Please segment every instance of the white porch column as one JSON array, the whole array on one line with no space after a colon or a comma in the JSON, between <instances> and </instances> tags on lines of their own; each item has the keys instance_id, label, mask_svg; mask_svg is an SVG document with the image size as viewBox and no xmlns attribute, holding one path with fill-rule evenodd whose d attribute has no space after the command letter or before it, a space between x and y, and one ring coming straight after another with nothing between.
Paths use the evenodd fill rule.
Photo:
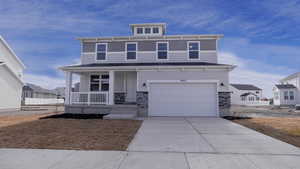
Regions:
<instances>
[{"instance_id":1,"label":"white porch column","mask_svg":"<svg viewBox=\"0 0 300 169\"><path fill-rule=\"evenodd\" d=\"M115 77L114 76L115 72L112 70L110 70L109 73L109 95L108 100L109 98L108 103L109 105L113 105L114 103L114 81Z\"/></svg>"},{"instance_id":2,"label":"white porch column","mask_svg":"<svg viewBox=\"0 0 300 169\"><path fill-rule=\"evenodd\" d=\"M65 96L65 104L67 105L71 104L71 100L72 84L72 72L66 72L66 81Z\"/></svg>"}]
</instances>

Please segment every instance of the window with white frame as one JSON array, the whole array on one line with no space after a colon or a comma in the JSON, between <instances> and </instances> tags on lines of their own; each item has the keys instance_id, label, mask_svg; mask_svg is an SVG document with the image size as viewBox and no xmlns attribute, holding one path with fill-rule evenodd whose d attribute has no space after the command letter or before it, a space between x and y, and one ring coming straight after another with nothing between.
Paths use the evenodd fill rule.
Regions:
<instances>
[{"instance_id":1,"label":"window with white frame","mask_svg":"<svg viewBox=\"0 0 300 169\"><path fill-rule=\"evenodd\" d=\"M199 59L200 57L200 42L188 42L188 53L189 59Z\"/></svg>"},{"instance_id":2,"label":"window with white frame","mask_svg":"<svg viewBox=\"0 0 300 169\"><path fill-rule=\"evenodd\" d=\"M107 44L105 43L99 43L97 44L96 45L96 60L106 60L107 50Z\"/></svg>"},{"instance_id":3,"label":"window with white frame","mask_svg":"<svg viewBox=\"0 0 300 169\"><path fill-rule=\"evenodd\" d=\"M126 46L126 56L127 60L134 60L136 59L137 51L137 43L133 42L131 43L127 43Z\"/></svg>"},{"instance_id":4,"label":"window with white frame","mask_svg":"<svg viewBox=\"0 0 300 169\"><path fill-rule=\"evenodd\" d=\"M90 78L90 91L108 91L109 89L109 75L107 74L104 74L100 75L91 75Z\"/></svg>"},{"instance_id":5,"label":"window with white frame","mask_svg":"<svg viewBox=\"0 0 300 169\"><path fill-rule=\"evenodd\" d=\"M294 91L289 91L289 96L290 100L294 100Z\"/></svg>"},{"instance_id":6,"label":"window with white frame","mask_svg":"<svg viewBox=\"0 0 300 169\"><path fill-rule=\"evenodd\" d=\"M159 32L159 28L157 27L153 27L152 30L153 35L154 34L158 34Z\"/></svg>"},{"instance_id":7,"label":"window with white frame","mask_svg":"<svg viewBox=\"0 0 300 169\"><path fill-rule=\"evenodd\" d=\"M284 100L289 100L289 98L288 91L284 91Z\"/></svg>"},{"instance_id":8,"label":"window with white frame","mask_svg":"<svg viewBox=\"0 0 300 169\"><path fill-rule=\"evenodd\" d=\"M136 28L137 35L138 34L143 34L143 28Z\"/></svg>"},{"instance_id":9,"label":"window with white frame","mask_svg":"<svg viewBox=\"0 0 300 169\"><path fill-rule=\"evenodd\" d=\"M150 27L148 28L149 27L145 28L145 34L151 34L151 28Z\"/></svg>"},{"instance_id":10,"label":"window with white frame","mask_svg":"<svg viewBox=\"0 0 300 169\"><path fill-rule=\"evenodd\" d=\"M157 42L157 59L161 60L164 59L168 59L168 43L166 42Z\"/></svg>"}]
</instances>

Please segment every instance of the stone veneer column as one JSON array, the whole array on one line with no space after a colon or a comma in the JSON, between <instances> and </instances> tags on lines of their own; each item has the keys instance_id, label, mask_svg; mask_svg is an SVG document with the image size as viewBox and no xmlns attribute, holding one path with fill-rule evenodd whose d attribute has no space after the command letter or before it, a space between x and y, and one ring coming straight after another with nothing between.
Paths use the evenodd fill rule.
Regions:
<instances>
[{"instance_id":1,"label":"stone veneer column","mask_svg":"<svg viewBox=\"0 0 300 169\"><path fill-rule=\"evenodd\" d=\"M137 91L136 95L137 109L137 113L139 117L144 117L148 116L148 92L138 91Z\"/></svg>"},{"instance_id":2,"label":"stone veneer column","mask_svg":"<svg viewBox=\"0 0 300 169\"><path fill-rule=\"evenodd\" d=\"M228 116L230 115L231 99L231 92L218 92L219 106L220 117L221 116Z\"/></svg>"}]
</instances>

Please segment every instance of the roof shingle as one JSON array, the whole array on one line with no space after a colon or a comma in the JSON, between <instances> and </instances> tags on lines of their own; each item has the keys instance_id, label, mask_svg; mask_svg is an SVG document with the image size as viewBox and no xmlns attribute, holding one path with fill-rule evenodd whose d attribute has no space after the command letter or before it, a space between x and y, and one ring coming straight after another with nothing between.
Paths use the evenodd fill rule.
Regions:
<instances>
[{"instance_id":1,"label":"roof shingle","mask_svg":"<svg viewBox=\"0 0 300 169\"><path fill-rule=\"evenodd\" d=\"M290 84L276 84L278 85L274 85L279 89L292 89L296 88L294 85Z\"/></svg>"},{"instance_id":2,"label":"roof shingle","mask_svg":"<svg viewBox=\"0 0 300 169\"><path fill-rule=\"evenodd\" d=\"M230 85L239 90L263 90L253 85L249 84L232 84Z\"/></svg>"}]
</instances>

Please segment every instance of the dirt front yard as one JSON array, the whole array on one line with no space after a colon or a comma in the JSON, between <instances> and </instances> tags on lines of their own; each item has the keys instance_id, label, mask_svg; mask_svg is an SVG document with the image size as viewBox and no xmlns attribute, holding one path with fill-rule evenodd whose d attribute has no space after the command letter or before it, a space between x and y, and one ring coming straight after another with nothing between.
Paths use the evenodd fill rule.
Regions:
<instances>
[{"instance_id":1,"label":"dirt front yard","mask_svg":"<svg viewBox=\"0 0 300 169\"><path fill-rule=\"evenodd\" d=\"M300 118L296 117L295 118L277 117L267 117L263 118L259 118L241 119L237 119L232 121L242 125L260 132L283 141L294 145L298 147L300 147Z\"/></svg>"},{"instance_id":2,"label":"dirt front yard","mask_svg":"<svg viewBox=\"0 0 300 169\"><path fill-rule=\"evenodd\" d=\"M5 117L0 117L0 148L26 148L49 149L63 149L86 150L126 150L129 144L133 138L143 121L131 120L103 120L98 118L92 119L78 119L54 118L38 119L41 117L46 115L33 115L27 117L23 116Z\"/></svg>"}]
</instances>

